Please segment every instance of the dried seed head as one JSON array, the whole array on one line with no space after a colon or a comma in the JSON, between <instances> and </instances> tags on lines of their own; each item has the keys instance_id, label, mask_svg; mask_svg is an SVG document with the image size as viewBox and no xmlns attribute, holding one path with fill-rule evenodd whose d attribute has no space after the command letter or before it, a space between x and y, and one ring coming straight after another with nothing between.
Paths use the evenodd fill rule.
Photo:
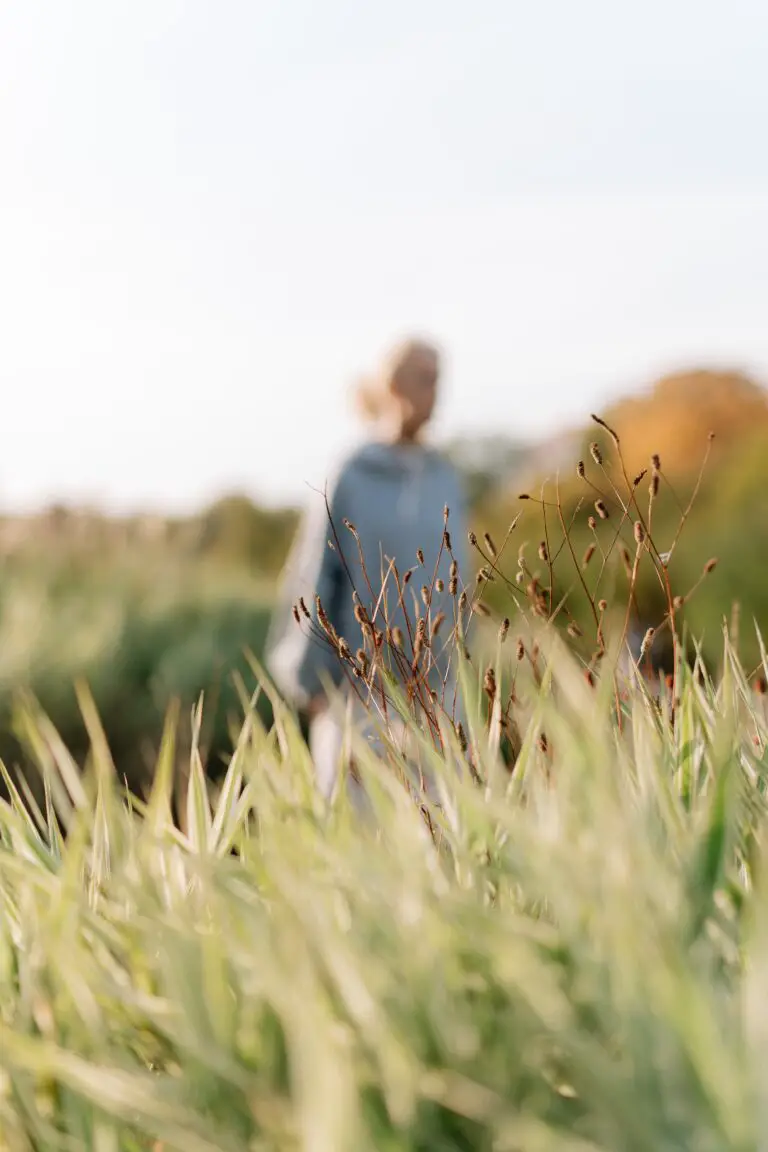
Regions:
<instances>
[{"instance_id":1,"label":"dried seed head","mask_svg":"<svg viewBox=\"0 0 768 1152\"><path fill-rule=\"evenodd\" d=\"M518 495L518 499L522 501L527 501L531 499L530 495L526 493L525 493Z\"/></svg>"},{"instance_id":2,"label":"dried seed head","mask_svg":"<svg viewBox=\"0 0 768 1152\"><path fill-rule=\"evenodd\" d=\"M586 478L585 477L585 465L583 460L579 460L577 464L577 476L582 479Z\"/></svg>"},{"instance_id":3,"label":"dried seed head","mask_svg":"<svg viewBox=\"0 0 768 1152\"><path fill-rule=\"evenodd\" d=\"M391 631L391 638L392 642L397 649L403 649L404 639L402 630L398 627L394 627Z\"/></svg>"},{"instance_id":4,"label":"dried seed head","mask_svg":"<svg viewBox=\"0 0 768 1152\"><path fill-rule=\"evenodd\" d=\"M435 588L438 594L443 593L445 587L444 582L441 578L438 578L435 583Z\"/></svg>"},{"instance_id":5,"label":"dried seed head","mask_svg":"<svg viewBox=\"0 0 768 1152\"><path fill-rule=\"evenodd\" d=\"M468 742L462 723L459 721L456 725L455 730L460 749L462 753L466 753L468 746Z\"/></svg>"},{"instance_id":6,"label":"dried seed head","mask_svg":"<svg viewBox=\"0 0 768 1152\"><path fill-rule=\"evenodd\" d=\"M641 521L636 521L634 525L634 538L639 547L642 545L645 539L645 531Z\"/></svg>"},{"instance_id":7,"label":"dried seed head","mask_svg":"<svg viewBox=\"0 0 768 1152\"><path fill-rule=\"evenodd\" d=\"M595 503L595 509L599 517L603 520L607 520L609 517L608 509L602 500L597 500Z\"/></svg>"},{"instance_id":8,"label":"dried seed head","mask_svg":"<svg viewBox=\"0 0 768 1152\"><path fill-rule=\"evenodd\" d=\"M547 546L545 541L541 541L538 548L538 553L539 557L544 563L548 563L549 557Z\"/></svg>"},{"instance_id":9,"label":"dried seed head","mask_svg":"<svg viewBox=\"0 0 768 1152\"><path fill-rule=\"evenodd\" d=\"M538 739L538 746L541 752L546 754L548 750L548 741L547 737L545 733L541 733Z\"/></svg>"},{"instance_id":10,"label":"dried seed head","mask_svg":"<svg viewBox=\"0 0 768 1152\"><path fill-rule=\"evenodd\" d=\"M685 597L680 595L676 595L673 599L673 607L676 611L680 609L685 605Z\"/></svg>"},{"instance_id":11,"label":"dried seed head","mask_svg":"<svg viewBox=\"0 0 768 1152\"><path fill-rule=\"evenodd\" d=\"M364 675L368 672L369 662L367 653L363 649L359 649L356 653L356 659L357 663Z\"/></svg>"},{"instance_id":12,"label":"dried seed head","mask_svg":"<svg viewBox=\"0 0 768 1152\"><path fill-rule=\"evenodd\" d=\"M460 612L466 610L468 598L466 590L463 590L459 598L458 604Z\"/></svg>"},{"instance_id":13,"label":"dried seed head","mask_svg":"<svg viewBox=\"0 0 768 1152\"><path fill-rule=\"evenodd\" d=\"M351 652L347 641L341 636L338 641L338 651L340 656L344 659L349 659L351 656Z\"/></svg>"},{"instance_id":14,"label":"dried seed head","mask_svg":"<svg viewBox=\"0 0 768 1152\"><path fill-rule=\"evenodd\" d=\"M590 515L588 519L588 526L590 530L594 532L596 529L597 524L596 520L594 516Z\"/></svg>"},{"instance_id":15,"label":"dried seed head","mask_svg":"<svg viewBox=\"0 0 768 1152\"><path fill-rule=\"evenodd\" d=\"M652 499L656 498L658 494L660 485L660 474L657 472L653 472L649 488L649 492Z\"/></svg>"},{"instance_id":16,"label":"dried seed head","mask_svg":"<svg viewBox=\"0 0 768 1152\"><path fill-rule=\"evenodd\" d=\"M496 680L494 671L492 667L487 667L484 677L484 691L491 701L495 699L497 688Z\"/></svg>"},{"instance_id":17,"label":"dried seed head","mask_svg":"<svg viewBox=\"0 0 768 1152\"><path fill-rule=\"evenodd\" d=\"M443 511L444 518L444 522L447 523L450 513L449 506L446 504Z\"/></svg>"},{"instance_id":18,"label":"dried seed head","mask_svg":"<svg viewBox=\"0 0 768 1152\"><path fill-rule=\"evenodd\" d=\"M525 579L525 573L521 570L516 573L515 580L518 585L522 585Z\"/></svg>"},{"instance_id":19,"label":"dried seed head","mask_svg":"<svg viewBox=\"0 0 768 1152\"><path fill-rule=\"evenodd\" d=\"M520 638L518 638L516 646L516 656L518 661L522 661L525 656L525 648L524 641Z\"/></svg>"},{"instance_id":20,"label":"dried seed head","mask_svg":"<svg viewBox=\"0 0 768 1152\"><path fill-rule=\"evenodd\" d=\"M362 626L367 625L368 621L364 610L361 604L355 604L354 612L354 616L357 622Z\"/></svg>"},{"instance_id":21,"label":"dried seed head","mask_svg":"<svg viewBox=\"0 0 768 1152\"><path fill-rule=\"evenodd\" d=\"M641 644L640 653L641 657L649 650L653 643L655 635L655 629L651 626L646 632Z\"/></svg>"},{"instance_id":22,"label":"dried seed head","mask_svg":"<svg viewBox=\"0 0 768 1152\"><path fill-rule=\"evenodd\" d=\"M487 531L484 535L484 541L487 549L492 558L496 558L497 552L494 542L492 538Z\"/></svg>"},{"instance_id":23,"label":"dried seed head","mask_svg":"<svg viewBox=\"0 0 768 1152\"><path fill-rule=\"evenodd\" d=\"M444 612L439 612L432 622L430 633L432 639L437 636L446 618L446 617Z\"/></svg>"},{"instance_id":24,"label":"dried seed head","mask_svg":"<svg viewBox=\"0 0 768 1152\"><path fill-rule=\"evenodd\" d=\"M632 576L632 562L630 554L626 547L621 547L620 552L621 558L628 575Z\"/></svg>"},{"instance_id":25,"label":"dried seed head","mask_svg":"<svg viewBox=\"0 0 768 1152\"><path fill-rule=\"evenodd\" d=\"M405 573L403 577L403 586L405 586L409 583L411 579L413 574L413 570L409 568Z\"/></svg>"},{"instance_id":26,"label":"dried seed head","mask_svg":"<svg viewBox=\"0 0 768 1152\"><path fill-rule=\"evenodd\" d=\"M586 568L589 564L596 550L596 546L594 542L589 544L583 556L582 563L582 568Z\"/></svg>"},{"instance_id":27,"label":"dried seed head","mask_svg":"<svg viewBox=\"0 0 768 1152\"><path fill-rule=\"evenodd\" d=\"M413 649L413 654L412 671L415 672L416 670L425 645L425 630L424 621L420 619L414 640Z\"/></svg>"},{"instance_id":28,"label":"dried seed head","mask_svg":"<svg viewBox=\"0 0 768 1152\"><path fill-rule=\"evenodd\" d=\"M312 618L303 596L299 600L299 607L302 614L306 619Z\"/></svg>"},{"instance_id":29,"label":"dried seed head","mask_svg":"<svg viewBox=\"0 0 768 1152\"><path fill-rule=\"evenodd\" d=\"M608 603L606 599L601 599L598 603L598 607L599 611L603 614L607 611Z\"/></svg>"},{"instance_id":30,"label":"dried seed head","mask_svg":"<svg viewBox=\"0 0 768 1152\"><path fill-rule=\"evenodd\" d=\"M504 643L507 637L510 625L510 619L505 617L502 621L499 630L499 639L500 643Z\"/></svg>"},{"instance_id":31,"label":"dried seed head","mask_svg":"<svg viewBox=\"0 0 768 1152\"><path fill-rule=\"evenodd\" d=\"M424 565L424 554L421 548L419 548L416 553L417 557L418 564L422 566Z\"/></svg>"},{"instance_id":32,"label":"dried seed head","mask_svg":"<svg viewBox=\"0 0 768 1152\"><path fill-rule=\"evenodd\" d=\"M468 538L469 542L472 547L477 547L477 538L476 534L471 530L468 534Z\"/></svg>"},{"instance_id":33,"label":"dried seed head","mask_svg":"<svg viewBox=\"0 0 768 1152\"><path fill-rule=\"evenodd\" d=\"M600 417L593 413L590 418L596 423L607 431L618 448L620 442L619 437L615 430Z\"/></svg>"},{"instance_id":34,"label":"dried seed head","mask_svg":"<svg viewBox=\"0 0 768 1152\"><path fill-rule=\"evenodd\" d=\"M661 463L659 454L655 453L651 456L651 462L654 472L659 472L661 469Z\"/></svg>"},{"instance_id":35,"label":"dried seed head","mask_svg":"<svg viewBox=\"0 0 768 1152\"><path fill-rule=\"evenodd\" d=\"M597 465L601 466L603 463L603 457L599 446L596 442L590 443L590 454Z\"/></svg>"},{"instance_id":36,"label":"dried seed head","mask_svg":"<svg viewBox=\"0 0 768 1152\"><path fill-rule=\"evenodd\" d=\"M293 605L292 612L295 622L300 625L301 623L301 616L297 605Z\"/></svg>"},{"instance_id":37,"label":"dried seed head","mask_svg":"<svg viewBox=\"0 0 768 1152\"><path fill-rule=\"evenodd\" d=\"M450 569L450 579L455 581L458 577L458 565L455 559L451 562Z\"/></svg>"},{"instance_id":38,"label":"dried seed head","mask_svg":"<svg viewBox=\"0 0 768 1152\"><path fill-rule=\"evenodd\" d=\"M481 601L479 600L474 602L473 607L473 612L478 615L485 618L491 616L490 609Z\"/></svg>"},{"instance_id":39,"label":"dried seed head","mask_svg":"<svg viewBox=\"0 0 768 1152\"><path fill-rule=\"evenodd\" d=\"M709 575L716 567L718 563L718 558L714 557L709 559L706 563L704 567L704 574Z\"/></svg>"},{"instance_id":40,"label":"dried seed head","mask_svg":"<svg viewBox=\"0 0 768 1152\"><path fill-rule=\"evenodd\" d=\"M454 577L449 582L449 593L452 597L456 596L458 589L458 582Z\"/></svg>"},{"instance_id":41,"label":"dried seed head","mask_svg":"<svg viewBox=\"0 0 768 1152\"><path fill-rule=\"evenodd\" d=\"M322 603L320 596L316 595L315 599L317 619L324 631L329 635L333 635L333 631Z\"/></svg>"},{"instance_id":42,"label":"dried seed head","mask_svg":"<svg viewBox=\"0 0 768 1152\"><path fill-rule=\"evenodd\" d=\"M443 535L444 545L446 549L449 553L452 552L452 546L450 534L446 529Z\"/></svg>"},{"instance_id":43,"label":"dried seed head","mask_svg":"<svg viewBox=\"0 0 768 1152\"><path fill-rule=\"evenodd\" d=\"M429 607L431 602L431 593L429 588L425 585L421 587L420 593L422 601L426 607Z\"/></svg>"},{"instance_id":44,"label":"dried seed head","mask_svg":"<svg viewBox=\"0 0 768 1152\"><path fill-rule=\"evenodd\" d=\"M356 539L358 535L357 530L355 526L352 522L345 518L343 521L344 525Z\"/></svg>"},{"instance_id":45,"label":"dried seed head","mask_svg":"<svg viewBox=\"0 0 768 1152\"><path fill-rule=\"evenodd\" d=\"M583 634L581 629L578 624L573 620L568 626L567 630L569 637L576 639L580 638Z\"/></svg>"}]
</instances>

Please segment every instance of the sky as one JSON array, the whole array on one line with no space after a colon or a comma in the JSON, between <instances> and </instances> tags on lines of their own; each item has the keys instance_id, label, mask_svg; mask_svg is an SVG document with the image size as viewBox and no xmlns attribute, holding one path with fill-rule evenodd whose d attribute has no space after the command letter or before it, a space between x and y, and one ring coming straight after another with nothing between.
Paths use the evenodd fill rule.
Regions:
<instances>
[{"instance_id":1,"label":"sky","mask_svg":"<svg viewBox=\"0 0 768 1152\"><path fill-rule=\"evenodd\" d=\"M321 486L331 461L359 434L350 414L349 389L395 339L412 331L435 337L446 351L445 391L435 434L546 436L669 370L710 364L742 367L768 381L768 151L766 144L768 6L761 0L386 0L0 0L0 389L3 436L0 457L0 506L26 510L56 500L128 510L186 511L233 490L267 502L301 499L308 485Z\"/></svg>"}]
</instances>

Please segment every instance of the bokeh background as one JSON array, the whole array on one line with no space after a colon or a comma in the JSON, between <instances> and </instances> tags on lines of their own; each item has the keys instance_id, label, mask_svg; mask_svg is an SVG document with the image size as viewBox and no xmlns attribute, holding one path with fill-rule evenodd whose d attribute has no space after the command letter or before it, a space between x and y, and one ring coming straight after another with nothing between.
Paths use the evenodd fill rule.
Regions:
<instances>
[{"instance_id":1,"label":"bokeh background","mask_svg":"<svg viewBox=\"0 0 768 1152\"><path fill-rule=\"evenodd\" d=\"M673 485L655 521L659 542L671 538L697 477L710 430L718 435L708 470L674 562L676 583L685 590L713 554L721 563L686 611L686 624L716 662L723 623L739 605L740 642L747 665L759 657L753 622L768 628L768 399L768 151L761 146L768 89L763 53L768 17L759 0L730 3L592 0L535 5L493 0L479 7L426 0L372 6L346 1L132 0L131 4L29 0L0 7L0 385L3 435L0 478L0 755L20 758L12 705L20 690L32 688L77 756L86 750L72 682L82 676L91 685L120 771L134 779L150 769L168 701L206 695L205 741L214 765L227 750L229 725L255 678L242 650L262 651L278 576L302 507L323 484L332 462L357 434L348 406L348 389L392 340L414 329L438 338L446 350L445 392L434 436L465 472L475 526L502 537L520 496L560 473L564 503L576 502L575 463L591 438L590 411L618 427L630 467L640 470L657 451ZM639 594L649 622L658 608L650 585Z\"/></svg>"}]
</instances>

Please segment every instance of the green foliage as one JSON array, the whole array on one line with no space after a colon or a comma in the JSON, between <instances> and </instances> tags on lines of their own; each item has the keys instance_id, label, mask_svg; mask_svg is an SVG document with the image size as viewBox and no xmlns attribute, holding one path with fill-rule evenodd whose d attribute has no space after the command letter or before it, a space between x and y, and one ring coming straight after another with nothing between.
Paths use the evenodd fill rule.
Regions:
<instances>
[{"instance_id":1,"label":"green foliage","mask_svg":"<svg viewBox=\"0 0 768 1152\"><path fill-rule=\"evenodd\" d=\"M86 734L77 706L74 683L84 679L94 694L119 772L135 789L151 776L164 716L170 702L176 698L187 711L205 691L207 704L203 741L209 769L215 775L222 770L222 758L232 751L231 726L240 727L243 711L234 675L239 674L247 698L254 690L254 679L247 662L247 649L261 655L269 622L269 604L263 584L248 575L197 562L174 563L165 557L152 563L141 557L136 561L102 559L88 570L73 569L67 563L48 568L33 560L7 564L0 599L0 752L9 764L28 765L26 751L12 725L13 704L20 690L31 690L42 704L77 759L82 762L87 750ZM266 720L271 712L264 698L259 705Z\"/></svg>"},{"instance_id":2,"label":"green foliage","mask_svg":"<svg viewBox=\"0 0 768 1152\"><path fill-rule=\"evenodd\" d=\"M530 499L520 502L517 492L474 509L476 534L488 531L498 541L504 539L509 524L522 513L500 568L506 579L515 579L520 548L533 571L540 542L546 538L550 555L558 557L554 600L565 604L582 629L594 632L581 578L594 599L605 596L611 609L626 601L628 582L618 549L625 546L631 558L635 556L634 523L641 515L650 533L657 556L666 554L679 538L667 570L673 593L686 599L677 616L677 627L699 642L712 668L719 660L721 623L737 606L743 618L738 650L745 663L754 667L760 656L752 620L764 628L768 619L768 583L763 576L768 553L768 527L763 494L768 484L768 460L765 449L768 426L768 403L765 392L741 378L703 373L663 381L649 398L627 402L614 413L624 466L608 432L594 423L584 434L581 454L586 476L576 477L576 459L527 489ZM662 624L668 607L658 565L642 561L633 586L633 617L641 631ZM499 579L485 597L502 614L511 614L507 585ZM661 465L659 495L650 508L651 454L660 448ZM671 652L668 633L660 645L660 662L670 668ZM711 445L704 432L694 442L692 433L710 425L718 430ZM674 451L676 424L692 411L695 415L677 437L678 451ZM609 515L605 522L596 514L595 501L601 498ZM703 568L714 557L718 568L702 582ZM583 558L592 543L596 553L587 568L582 569ZM595 463L590 448L595 443L604 464ZM631 499L628 492L637 477L642 476ZM546 582L548 575L538 564L540 577ZM595 519L596 529L589 528L589 516ZM566 546L564 523L571 543Z\"/></svg>"},{"instance_id":3,"label":"green foliage","mask_svg":"<svg viewBox=\"0 0 768 1152\"><path fill-rule=\"evenodd\" d=\"M18 799L0 805L0 1125L7 1149L163 1149L187 1152L245 1152L252 1149L524 1150L757 1152L764 1134L768 1037L764 988L768 949L765 848L768 717L727 646L718 686L684 673L674 723L668 701L653 702L640 681L631 685L618 722L610 676L590 691L568 653L541 638L547 669L539 688L526 684L530 713L514 775L502 771L482 716L473 719L475 761L483 786L472 783L451 744L437 759L443 802L430 810L433 835L396 777L398 750L389 744L379 760L357 748L371 807L354 813L343 798L326 808L313 789L306 752L291 717L278 706L276 731L249 716L224 780L214 789L198 769L199 717L192 726L186 832L170 824L174 727L169 725L147 807L127 807L118 794L93 706L80 698L93 749L90 772L81 780L45 717L32 705L23 719L37 747L49 803L36 822Z\"/></svg>"},{"instance_id":4,"label":"green foliage","mask_svg":"<svg viewBox=\"0 0 768 1152\"><path fill-rule=\"evenodd\" d=\"M220 500L205 512L201 519L199 551L230 565L245 565L262 573L274 576L280 571L297 524L297 515L293 509L281 509L274 511L258 508L246 496L234 495Z\"/></svg>"}]
</instances>

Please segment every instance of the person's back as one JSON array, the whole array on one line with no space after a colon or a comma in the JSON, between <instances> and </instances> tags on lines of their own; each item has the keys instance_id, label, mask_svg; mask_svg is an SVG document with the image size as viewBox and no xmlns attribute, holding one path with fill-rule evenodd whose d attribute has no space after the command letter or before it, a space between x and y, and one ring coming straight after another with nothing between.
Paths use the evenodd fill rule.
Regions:
<instances>
[{"instance_id":1,"label":"person's back","mask_svg":"<svg viewBox=\"0 0 768 1152\"><path fill-rule=\"evenodd\" d=\"M416 699L431 691L451 709L451 655L457 595L456 569L462 574L466 528L463 489L455 469L435 451L419 443L418 434L431 415L434 404L438 366L435 351L418 343L399 348L389 370L366 400L369 410L377 408L379 436L347 458L328 487L326 498L315 495L287 565L280 604L276 612L270 645L269 667L284 695L315 718L325 716L325 681L353 683L358 695L364 682L353 676L353 666L385 665ZM300 625L295 622L293 610L299 605Z\"/></svg>"}]
</instances>

